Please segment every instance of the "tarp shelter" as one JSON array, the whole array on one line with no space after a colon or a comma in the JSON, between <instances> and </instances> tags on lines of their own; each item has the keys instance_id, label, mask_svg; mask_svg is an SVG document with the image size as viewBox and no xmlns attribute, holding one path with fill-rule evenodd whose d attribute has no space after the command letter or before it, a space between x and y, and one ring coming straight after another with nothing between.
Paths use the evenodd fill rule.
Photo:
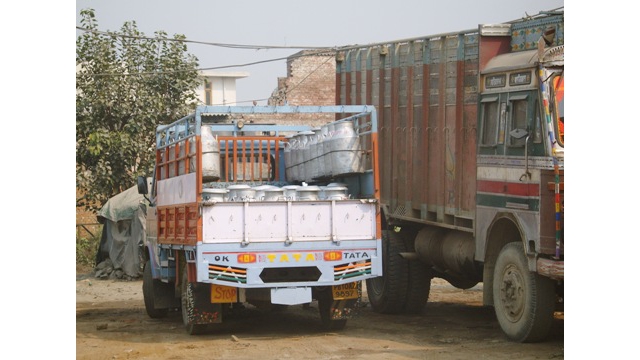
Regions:
<instances>
[{"instance_id":1,"label":"tarp shelter","mask_svg":"<svg viewBox=\"0 0 640 360\"><path fill-rule=\"evenodd\" d=\"M146 199L139 193L136 185L110 198L101 209L98 214L98 219L103 225L102 237L96 258L96 265L109 258L113 264L113 269L120 269L127 275L138 278L141 274L141 249L146 233ZM151 189L151 179L148 178L148 189Z\"/></svg>"}]
</instances>

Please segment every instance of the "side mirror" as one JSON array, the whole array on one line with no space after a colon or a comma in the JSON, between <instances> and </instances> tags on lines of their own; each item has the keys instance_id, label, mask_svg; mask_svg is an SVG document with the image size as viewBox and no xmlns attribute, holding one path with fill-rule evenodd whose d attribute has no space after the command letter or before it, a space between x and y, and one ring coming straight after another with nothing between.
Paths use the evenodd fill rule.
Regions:
<instances>
[{"instance_id":1,"label":"side mirror","mask_svg":"<svg viewBox=\"0 0 640 360\"><path fill-rule=\"evenodd\" d=\"M147 181L146 177L142 176L139 176L137 179L137 183L138 193L145 196L145 198L148 193L148 190Z\"/></svg>"}]
</instances>

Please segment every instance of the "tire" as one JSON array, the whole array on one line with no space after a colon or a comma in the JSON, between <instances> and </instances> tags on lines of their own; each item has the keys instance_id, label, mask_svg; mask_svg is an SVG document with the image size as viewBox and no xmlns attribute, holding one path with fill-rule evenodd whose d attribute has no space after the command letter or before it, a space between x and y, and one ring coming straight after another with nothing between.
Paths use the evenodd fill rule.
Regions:
<instances>
[{"instance_id":1,"label":"tire","mask_svg":"<svg viewBox=\"0 0 640 360\"><path fill-rule=\"evenodd\" d=\"M156 319L163 318L167 316L168 312L168 308L155 308L155 302L154 287L158 280L154 280L152 276L150 261L147 261L144 266L143 273L143 283L142 288L145 307L147 313L149 317Z\"/></svg>"},{"instance_id":2,"label":"tire","mask_svg":"<svg viewBox=\"0 0 640 360\"><path fill-rule=\"evenodd\" d=\"M382 235L382 250L383 276L367 279L366 282L368 299L374 311L381 313L392 314L400 313L403 309L406 301L408 278L408 261L400 256L400 253L405 251L405 246L401 238L393 232L388 230L383 230Z\"/></svg>"},{"instance_id":3,"label":"tire","mask_svg":"<svg viewBox=\"0 0 640 360\"><path fill-rule=\"evenodd\" d=\"M418 314L423 310L428 300L430 289L431 280L433 275L429 267L418 259L412 259L408 261L408 277L406 297L406 301L403 307L403 311L408 314ZM403 240L406 251L410 252L414 251L414 243L417 231L410 229L405 229L400 231L399 235Z\"/></svg>"},{"instance_id":4,"label":"tire","mask_svg":"<svg viewBox=\"0 0 640 360\"><path fill-rule=\"evenodd\" d=\"M316 296L317 296L319 312L321 318L323 330L328 331L332 331L341 330L345 328L348 319L334 320L331 319L331 308L333 301L331 287L328 288L323 290L318 291Z\"/></svg>"},{"instance_id":5,"label":"tire","mask_svg":"<svg viewBox=\"0 0 640 360\"><path fill-rule=\"evenodd\" d=\"M503 331L509 339L518 342L538 342L546 338L552 325L555 302L555 285L552 280L529 271L522 244L517 241L504 246L498 257L494 272L493 286L494 308L499 323Z\"/></svg>"},{"instance_id":6,"label":"tire","mask_svg":"<svg viewBox=\"0 0 640 360\"><path fill-rule=\"evenodd\" d=\"M194 324L190 319L190 314L192 314L194 310L194 305L195 301L194 297L196 294L192 283L188 282L187 271L186 267L182 267L181 286L181 308L183 323L185 327L186 331L189 335L198 335L204 333L207 328L207 324Z\"/></svg>"}]
</instances>

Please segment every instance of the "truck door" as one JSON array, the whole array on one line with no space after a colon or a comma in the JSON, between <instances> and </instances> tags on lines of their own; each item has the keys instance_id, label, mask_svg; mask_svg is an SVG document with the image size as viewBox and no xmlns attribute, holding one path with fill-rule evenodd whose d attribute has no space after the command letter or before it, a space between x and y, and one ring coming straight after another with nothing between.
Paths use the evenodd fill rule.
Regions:
<instances>
[{"instance_id":1,"label":"truck door","mask_svg":"<svg viewBox=\"0 0 640 360\"><path fill-rule=\"evenodd\" d=\"M542 134L540 110L540 105L535 91L520 91L522 92L488 94L482 97L480 109L481 113L479 144L479 155L488 155L513 157L524 160L525 142L528 136L528 152L530 156L544 155L544 145L542 141ZM527 131L528 135L520 138L509 136L516 129Z\"/></svg>"},{"instance_id":2,"label":"truck door","mask_svg":"<svg viewBox=\"0 0 640 360\"><path fill-rule=\"evenodd\" d=\"M504 155L504 147L506 126L507 108L507 98L506 94L495 93L483 96L481 100L481 112L479 142L479 155Z\"/></svg>"},{"instance_id":3,"label":"truck door","mask_svg":"<svg viewBox=\"0 0 640 360\"><path fill-rule=\"evenodd\" d=\"M544 148L542 142L542 136L539 105L535 91L521 91L506 94L507 107L505 147L505 155L516 157L520 160L525 155L525 148L530 156L540 156L544 155ZM510 134L526 131L527 135L519 138ZM528 142L526 147L524 142Z\"/></svg>"}]
</instances>

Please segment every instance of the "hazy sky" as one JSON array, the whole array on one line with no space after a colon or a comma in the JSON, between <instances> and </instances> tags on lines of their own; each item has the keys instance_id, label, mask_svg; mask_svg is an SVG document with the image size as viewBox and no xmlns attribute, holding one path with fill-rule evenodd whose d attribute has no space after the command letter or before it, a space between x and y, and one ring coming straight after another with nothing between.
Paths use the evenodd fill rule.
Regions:
<instances>
[{"instance_id":1,"label":"hazy sky","mask_svg":"<svg viewBox=\"0 0 640 360\"><path fill-rule=\"evenodd\" d=\"M163 30L171 37L175 34L183 34L189 40L230 44L278 46L308 46L317 47L375 43L478 28L479 24L500 23L564 6L564 0L455 0L439 1L417 0L372 0L360 1L338 0L311 1L291 0L249 1L223 1L211 0L177 1L161 0L157 1L121 0L100 1L76 0L76 26L80 26L79 19L80 9L94 8L100 31L118 31L126 21L135 21L139 30L149 37L156 31ZM244 71L250 73L249 77L237 80L237 100L240 105L249 105L253 99L263 106L277 85L277 78L287 76L285 59L252 66L227 68L216 71ZM301 49L240 50L208 45L188 44L188 52L199 58L199 68L206 68L241 64L286 57Z\"/></svg>"}]
</instances>

